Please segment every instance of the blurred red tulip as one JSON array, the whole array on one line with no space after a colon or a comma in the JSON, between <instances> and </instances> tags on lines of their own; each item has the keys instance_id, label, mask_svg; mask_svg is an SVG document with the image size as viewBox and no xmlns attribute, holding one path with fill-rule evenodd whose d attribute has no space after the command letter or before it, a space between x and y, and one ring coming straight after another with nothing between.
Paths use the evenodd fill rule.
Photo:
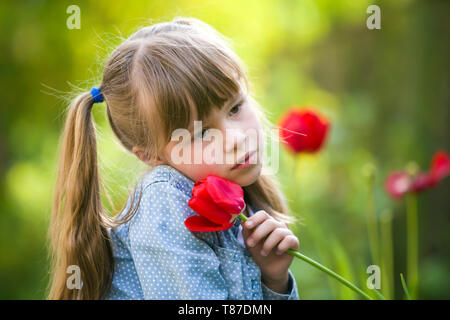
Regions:
<instances>
[{"instance_id":1,"label":"blurred red tulip","mask_svg":"<svg viewBox=\"0 0 450 320\"><path fill-rule=\"evenodd\" d=\"M288 112L283 115L278 122L278 126L280 127L280 136L288 148L295 153L304 152L308 152L313 153L319 150L322 146L330 126L328 120L317 112L311 109L301 109L291 108Z\"/></svg>"},{"instance_id":2,"label":"blurred red tulip","mask_svg":"<svg viewBox=\"0 0 450 320\"><path fill-rule=\"evenodd\" d=\"M419 172L413 175L409 175L406 171L396 171L390 174L386 180L385 184L385 188L388 194L397 199L402 197L405 193L412 192L418 193L435 186L443 179L450 174L450 156L444 151L438 151L433 157L429 172Z\"/></svg>"},{"instance_id":3,"label":"blurred red tulip","mask_svg":"<svg viewBox=\"0 0 450 320\"><path fill-rule=\"evenodd\" d=\"M440 181L450 174L450 157L446 152L441 150L441 151L436 152L434 156L433 157L431 165L431 170L430 168L432 178L434 183L436 183Z\"/></svg>"},{"instance_id":4,"label":"blurred red tulip","mask_svg":"<svg viewBox=\"0 0 450 320\"><path fill-rule=\"evenodd\" d=\"M431 174L427 173L419 172L414 178L411 187L411 191L418 193L434 186L435 184Z\"/></svg>"},{"instance_id":5,"label":"blurred red tulip","mask_svg":"<svg viewBox=\"0 0 450 320\"><path fill-rule=\"evenodd\" d=\"M387 193L391 196L396 199L401 198L405 194L410 191L412 184L411 179L407 172L403 171L395 171L388 176L385 183L385 189Z\"/></svg>"}]
</instances>

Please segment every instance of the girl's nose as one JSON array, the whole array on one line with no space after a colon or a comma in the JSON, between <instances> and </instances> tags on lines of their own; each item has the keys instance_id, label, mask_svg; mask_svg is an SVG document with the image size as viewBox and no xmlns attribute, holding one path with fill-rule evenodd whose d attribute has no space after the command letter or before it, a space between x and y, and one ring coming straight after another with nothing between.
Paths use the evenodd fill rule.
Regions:
<instances>
[{"instance_id":1,"label":"girl's nose","mask_svg":"<svg viewBox=\"0 0 450 320\"><path fill-rule=\"evenodd\" d=\"M225 142L224 144L225 148L224 152L227 154L228 153L232 153L239 150L239 149L244 148L245 145L246 135L243 131L239 129L234 128L232 129L227 129L225 133Z\"/></svg>"}]
</instances>

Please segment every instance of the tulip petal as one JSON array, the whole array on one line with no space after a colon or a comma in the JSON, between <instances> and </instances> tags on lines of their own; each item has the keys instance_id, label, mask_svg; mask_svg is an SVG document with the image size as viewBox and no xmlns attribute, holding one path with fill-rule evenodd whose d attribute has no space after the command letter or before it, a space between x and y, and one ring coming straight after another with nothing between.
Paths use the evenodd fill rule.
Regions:
<instances>
[{"instance_id":1,"label":"tulip petal","mask_svg":"<svg viewBox=\"0 0 450 320\"><path fill-rule=\"evenodd\" d=\"M234 182L214 175L209 175L204 179L198 180L194 185L192 192L192 196L188 202L189 207L199 214L199 216L194 216L185 220L186 227L193 231L220 231L230 229L234 224L234 220L245 206L244 196L242 188L240 185Z\"/></svg>"},{"instance_id":2,"label":"tulip petal","mask_svg":"<svg viewBox=\"0 0 450 320\"><path fill-rule=\"evenodd\" d=\"M401 198L403 195L411 190L411 180L409 176L406 172L402 171L396 171L391 173L386 180L385 185L385 189L387 193L391 196L396 199Z\"/></svg>"},{"instance_id":3,"label":"tulip petal","mask_svg":"<svg viewBox=\"0 0 450 320\"><path fill-rule=\"evenodd\" d=\"M189 207L190 207L196 212L203 217L211 221L212 222L220 225L226 223L231 219L231 215L225 211L215 203L212 201L198 197L196 198L191 198L188 203Z\"/></svg>"},{"instance_id":4,"label":"tulip petal","mask_svg":"<svg viewBox=\"0 0 450 320\"><path fill-rule=\"evenodd\" d=\"M208 178L208 182L207 186L208 192L212 200L226 212L231 215L232 214L239 214L245 206L245 202L243 199L243 192L242 187L238 184L228 180L223 179L214 175L210 175Z\"/></svg>"},{"instance_id":5,"label":"tulip petal","mask_svg":"<svg viewBox=\"0 0 450 320\"><path fill-rule=\"evenodd\" d=\"M434 186L434 181L431 174L427 173L422 173L422 172L417 174L414 178L411 186L411 190L417 193L418 193L427 189Z\"/></svg>"},{"instance_id":6,"label":"tulip petal","mask_svg":"<svg viewBox=\"0 0 450 320\"><path fill-rule=\"evenodd\" d=\"M431 168L431 172L433 180L435 183L440 181L450 174L450 156L444 151L439 151L433 156Z\"/></svg>"},{"instance_id":7,"label":"tulip petal","mask_svg":"<svg viewBox=\"0 0 450 320\"><path fill-rule=\"evenodd\" d=\"M189 230L194 231L206 232L217 231L223 231L228 229L232 227L234 225L232 224L228 224L222 225L216 224L209 220L201 216L196 215L190 217L185 220L185 225Z\"/></svg>"}]
</instances>

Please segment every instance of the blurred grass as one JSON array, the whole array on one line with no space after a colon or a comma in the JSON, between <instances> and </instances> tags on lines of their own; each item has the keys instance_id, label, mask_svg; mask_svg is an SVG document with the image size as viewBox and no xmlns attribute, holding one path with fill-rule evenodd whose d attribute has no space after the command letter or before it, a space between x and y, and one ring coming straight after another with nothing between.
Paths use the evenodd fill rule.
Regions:
<instances>
[{"instance_id":1,"label":"blurred grass","mask_svg":"<svg viewBox=\"0 0 450 320\"><path fill-rule=\"evenodd\" d=\"M127 36L150 21L158 22L170 19L177 15L194 16L211 24L234 41L236 51L248 65L257 99L270 113L273 122L291 105L311 105L327 115L333 123L329 138L320 154L303 156L298 159L295 188L291 187L293 159L281 149L279 177L291 208L306 224L293 227L301 242L302 252L365 286L366 270L371 261L366 222L367 187L361 169L369 162L377 168L374 194L376 210L391 209L394 247L394 274L395 298L402 298L399 272L405 273L405 208L403 202L395 203L384 194L382 187L386 173L413 160L426 170L432 154L439 148L448 149L449 51L447 14L450 4L444 1L342 1L324 0L274 1L118 1L113 3L104 1L77 1L81 11L81 30L68 30L66 9L72 2L29 1L0 3L0 80L1 88L0 149L0 299L40 299L45 297L48 267L45 242L58 154L58 141L63 122L63 112L67 105L51 88L68 93L75 85L86 90L100 81L103 61L118 42L118 36ZM448 245L449 180L438 188L421 195L419 199L420 253L420 297L426 299L450 298L448 287L450 276ZM144 167L115 142L106 120L104 105L98 104L93 111L98 131L99 157L102 175L114 203L105 205L112 215L120 209L127 197L128 190ZM295 259L292 268L298 283L301 297L309 299L351 299L353 294L312 268ZM366 9L369 4L377 4L381 7L382 30L366 29Z\"/></svg>"}]
</instances>

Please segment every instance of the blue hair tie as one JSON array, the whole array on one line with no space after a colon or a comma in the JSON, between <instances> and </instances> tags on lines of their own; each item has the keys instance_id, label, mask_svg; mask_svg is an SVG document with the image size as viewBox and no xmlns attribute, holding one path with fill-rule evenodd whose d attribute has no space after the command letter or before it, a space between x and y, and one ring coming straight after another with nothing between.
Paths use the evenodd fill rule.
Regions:
<instances>
[{"instance_id":1,"label":"blue hair tie","mask_svg":"<svg viewBox=\"0 0 450 320\"><path fill-rule=\"evenodd\" d=\"M99 88L97 87L93 87L90 92L91 92L91 94L94 99L94 103L96 103L103 102L104 100Z\"/></svg>"}]
</instances>

